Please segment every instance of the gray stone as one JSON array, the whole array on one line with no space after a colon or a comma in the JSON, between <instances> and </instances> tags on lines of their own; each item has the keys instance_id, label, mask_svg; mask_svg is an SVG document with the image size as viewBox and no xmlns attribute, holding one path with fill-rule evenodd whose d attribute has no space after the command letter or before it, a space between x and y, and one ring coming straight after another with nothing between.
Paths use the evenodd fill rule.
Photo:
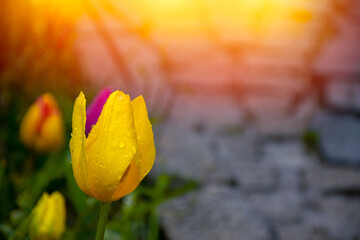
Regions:
<instances>
[{"instance_id":1,"label":"gray stone","mask_svg":"<svg viewBox=\"0 0 360 240\"><path fill-rule=\"evenodd\" d=\"M158 208L158 212L167 237L173 240L191 240L195 239L200 240L235 239L244 240L266 240L271 239L271 234L268 226L260 216L252 210L251 206L246 203L240 193L225 187L215 186L210 186L197 192L191 193L164 203Z\"/></svg>"},{"instance_id":2,"label":"gray stone","mask_svg":"<svg viewBox=\"0 0 360 240\"><path fill-rule=\"evenodd\" d=\"M343 164L360 165L360 120L354 117L350 116L343 116L335 115L330 113L322 112L317 115L314 121L313 127L318 133L320 138L319 143L320 149L326 161L337 164Z\"/></svg>"},{"instance_id":3,"label":"gray stone","mask_svg":"<svg viewBox=\"0 0 360 240\"><path fill-rule=\"evenodd\" d=\"M308 215L307 220L308 224L326 229L334 239L349 240L356 239L360 239L360 201L357 199L347 199L342 197L338 197L334 196L336 197L318 198L319 211Z\"/></svg>"},{"instance_id":4,"label":"gray stone","mask_svg":"<svg viewBox=\"0 0 360 240\"><path fill-rule=\"evenodd\" d=\"M312 163L312 157L306 152L302 142L295 140L297 141L293 141L279 142L269 141L264 143L263 151L263 155L259 160L267 163L279 166L283 168L295 169L304 168L305 165Z\"/></svg>"},{"instance_id":5,"label":"gray stone","mask_svg":"<svg viewBox=\"0 0 360 240\"><path fill-rule=\"evenodd\" d=\"M230 135L221 134L216 137L216 139L219 143L219 161L225 162L229 167L228 172L233 174L237 183L241 186L241 190L245 193L258 193L271 192L275 190L277 186L277 173L276 168L267 164L262 164L258 162L258 151L257 147L258 143L258 137L255 132L255 131L249 128L245 128L242 132L242 134Z\"/></svg>"},{"instance_id":6,"label":"gray stone","mask_svg":"<svg viewBox=\"0 0 360 240\"><path fill-rule=\"evenodd\" d=\"M263 144L262 155L260 158L260 162L267 164L271 166L276 166L277 168L278 187L284 190L295 191L300 191L304 190L305 186L303 180L303 175L304 169L315 165L315 161L314 156L309 155L305 150L302 142L298 140L292 140L294 141L279 142L271 141L267 141Z\"/></svg>"},{"instance_id":7,"label":"gray stone","mask_svg":"<svg viewBox=\"0 0 360 240\"><path fill-rule=\"evenodd\" d=\"M360 178L360 169L343 169L339 168L331 167L318 166L318 167L311 168L306 170L305 173L306 180L309 190L315 193L325 193L334 190L346 190L354 188L357 189L359 188Z\"/></svg>"},{"instance_id":8,"label":"gray stone","mask_svg":"<svg viewBox=\"0 0 360 240\"><path fill-rule=\"evenodd\" d=\"M229 140L225 145L222 136L227 134L223 132L231 126L237 126L241 120L241 111L231 99L227 97L215 97L187 94L181 94L177 99L175 106L170 117L163 128L158 141L158 155L154 173L163 172L180 175L184 177L206 182L231 182L234 178L234 172L230 161L231 157L227 155L228 151L224 146L228 146ZM236 136L236 142L243 146L231 146L232 149L239 147L250 152L253 143L245 141L253 136L244 138L240 137L240 141ZM236 153L240 153L238 149Z\"/></svg>"},{"instance_id":9,"label":"gray stone","mask_svg":"<svg viewBox=\"0 0 360 240\"><path fill-rule=\"evenodd\" d=\"M284 225L280 227L279 227L277 232L279 237L279 240L338 240L340 239L335 239L330 236L327 230L322 227L308 225L306 224L292 224L290 225Z\"/></svg>"},{"instance_id":10,"label":"gray stone","mask_svg":"<svg viewBox=\"0 0 360 240\"><path fill-rule=\"evenodd\" d=\"M246 162L239 162L232 167L235 172L235 176L243 192L248 194L263 193L267 193L275 191L278 187L279 183L279 177L278 170L272 166L267 164L263 164Z\"/></svg>"},{"instance_id":11,"label":"gray stone","mask_svg":"<svg viewBox=\"0 0 360 240\"><path fill-rule=\"evenodd\" d=\"M353 111L360 112L360 81L346 81L346 79L336 79L338 80L327 81L325 87L325 94L327 104L331 107L337 109L348 111Z\"/></svg>"},{"instance_id":12,"label":"gray stone","mask_svg":"<svg viewBox=\"0 0 360 240\"><path fill-rule=\"evenodd\" d=\"M301 221L303 212L302 207L304 203L304 199L299 193L292 191L280 191L273 194L255 194L249 196L249 201L252 206L260 213L264 216L270 221L274 223L284 223L288 224L291 223L295 223Z\"/></svg>"},{"instance_id":13,"label":"gray stone","mask_svg":"<svg viewBox=\"0 0 360 240\"><path fill-rule=\"evenodd\" d=\"M229 126L242 124L242 113L240 108L235 101L228 96L219 94L213 95L187 94L184 93L177 96L176 101L169 120L181 128L189 128L196 132L196 126L201 124L205 131L218 131Z\"/></svg>"},{"instance_id":14,"label":"gray stone","mask_svg":"<svg viewBox=\"0 0 360 240\"><path fill-rule=\"evenodd\" d=\"M219 152L220 158L227 159L227 161L231 162L236 165L239 162L255 162L257 157L257 148L256 146L258 142L258 137L254 130L246 127L242 128L240 133L228 133L220 134L216 136L216 140L219 144Z\"/></svg>"},{"instance_id":15,"label":"gray stone","mask_svg":"<svg viewBox=\"0 0 360 240\"><path fill-rule=\"evenodd\" d=\"M201 136L192 132L187 129L176 128L169 124L166 129L160 143L155 171L159 173L164 172L170 174L175 174L187 178L196 180L201 182L222 181L226 181L227 178L231 178L231 173L228 173L227 163L218 160L217 156L211 149L211 140L206 136Z\"/></svg>"},{"instance_id":16,"label":"gray stone","mask_svg":"<svg viewBox=\"0 0 360 240\"><path fill-rule=\"evenodd\" d=\"M301 135L308 125L309 120L312 116L316 108L316 106L314 98L310 97L306 99L299 104L293 104L293 97L286 94L279 94L275 92L273 94L261 95L253 95L244 99L244 108L248 112L260 134L266 136L297 136Z\"/></svg>"}]
</instances>

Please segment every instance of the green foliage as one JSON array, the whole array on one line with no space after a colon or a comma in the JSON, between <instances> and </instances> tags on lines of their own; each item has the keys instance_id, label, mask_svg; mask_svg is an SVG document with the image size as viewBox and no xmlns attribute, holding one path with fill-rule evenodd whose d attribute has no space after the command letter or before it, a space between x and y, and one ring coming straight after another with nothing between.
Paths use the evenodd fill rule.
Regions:
<instances>
[{"instance_id":1,"label":"green foliage","mask_svg":"<svg viewBox=\"0 0 360 240\"><path fill-rule=\"evenodd\" d=\"M161 238L161 231L156 212L157 206L169 198L181 195L196 188L197 187L197 183L193 181L187 181L175 176L161 175L154 181L148 181L141 185L131 195L125 196L123 200L114 204L114 208L118 210L112 217L108 224L107 236L111 239L157 239Z\"/></svg>"},{"instance_id":2,"label":"green foliage","mask_svg":"<svg viewBox=\"0 0 360 240\"><path fill-rule=\"evenodd\" d=\"M303 141L306 147L309 151L313 151L316 152L317 150L319 140L319 136L317 132L311 130L307 130L303 135Z\"/></svg>"}]
</instances>

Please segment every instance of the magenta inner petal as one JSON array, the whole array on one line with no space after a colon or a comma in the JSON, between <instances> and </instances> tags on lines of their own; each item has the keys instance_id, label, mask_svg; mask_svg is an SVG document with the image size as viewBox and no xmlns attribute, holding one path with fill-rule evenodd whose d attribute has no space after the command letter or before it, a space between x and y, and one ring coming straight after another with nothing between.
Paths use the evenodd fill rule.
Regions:
<instances>
[{"instance_id":1,"label":"magenta inner petal","mask_svg":"<svg viewBox=\"0 0 360 240\"><path fill-rule=\"evenodd\" d=\"M87 117L85 131L85 132L87 136L90 132L93 125L95 125L101 113L103 107L112 91L110 88L105 88L101 90L101 91L95 98L92 102L87 109Z\"/></svg>"}]
</instances>

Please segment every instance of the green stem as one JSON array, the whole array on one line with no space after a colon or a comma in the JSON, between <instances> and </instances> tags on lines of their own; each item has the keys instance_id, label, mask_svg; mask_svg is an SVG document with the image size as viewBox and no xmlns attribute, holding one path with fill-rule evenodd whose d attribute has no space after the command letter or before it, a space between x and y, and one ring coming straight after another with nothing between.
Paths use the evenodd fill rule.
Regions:
<instances>
[{"instance_id":1,"label":"green stem","mask_svg":"<svg viewBox=\"0 0 360 240\"><path fill-rule=\"evenodd\" d=\"M21 223L10 238L10 240L17 240L24 239L26 235L28 232L30 225L32 217L32 214L30 214L24 219L23 220Z\"/></svg>"},{"instance_id":2,"label":"green stem","mask_svg":"<svg viewBox=\"0 0 360 240\"><path fill-rule=\"evenodd\" d=\"M104 239L104 235L107 221L109 211L111 204L111 202L101 202L100 211L100 213L98 225L97 229L96 236L95 240L102 240Z\"/></svg>"}]
</instances>

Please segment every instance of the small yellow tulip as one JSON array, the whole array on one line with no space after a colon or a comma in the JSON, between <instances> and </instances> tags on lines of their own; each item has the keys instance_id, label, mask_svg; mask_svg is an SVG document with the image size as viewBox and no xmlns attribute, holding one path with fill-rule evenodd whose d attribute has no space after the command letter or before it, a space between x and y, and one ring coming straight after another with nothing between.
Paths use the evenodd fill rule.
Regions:
<instances>
[{"instance_id":1,"label":"small yellow tulip","mask_svg":"<svg viewBox=\"0 0 360 240\"><path fill-rule=\"evenodd\" d=\"M73 170L76 181L81 190L87 194L103 202L108 202L115 201L135 190L143 178L148 174L152 167L155 159L155 148L152 127L149 121L145 102L142 95L131 101L129 96L119 91L115 91L108 98L103 108L98 120L91 130L87 138L85 134L86 114L86 102L84 94L81 92L75 102L73 113L72 126L73 131L70 143Z\"/></svg>"},{"instance_id":2,"label":"small yellow tulip","mask_svg":"<svg viewBox=\"0 0 360 240\"><path fill-rule=\"evenodd\" d=\"M63 145L64 139L64 125L62 117L60 111L56 102L53 96L49 93L45 93L37 99L37 100L34 104L30 106L23 119L20 126L20 140L27 146L34 149L39 152L50 152L56 150Z\"/></svg>"},{"instance_id":3,"label":"small yellow tulip","mask_svg":"<svg viewBox=\"0 0 360 240\"><path fill-rule=\"evenodd\" d=\"M38 240L54 240L59 239L64 231L66 218L66 213L65 202L64 198L61 193L57 192L53 192L51 195L44 193L38 202L33 211L32 215L30 233L31 239Z\"/></svg>"}]
</instances>

